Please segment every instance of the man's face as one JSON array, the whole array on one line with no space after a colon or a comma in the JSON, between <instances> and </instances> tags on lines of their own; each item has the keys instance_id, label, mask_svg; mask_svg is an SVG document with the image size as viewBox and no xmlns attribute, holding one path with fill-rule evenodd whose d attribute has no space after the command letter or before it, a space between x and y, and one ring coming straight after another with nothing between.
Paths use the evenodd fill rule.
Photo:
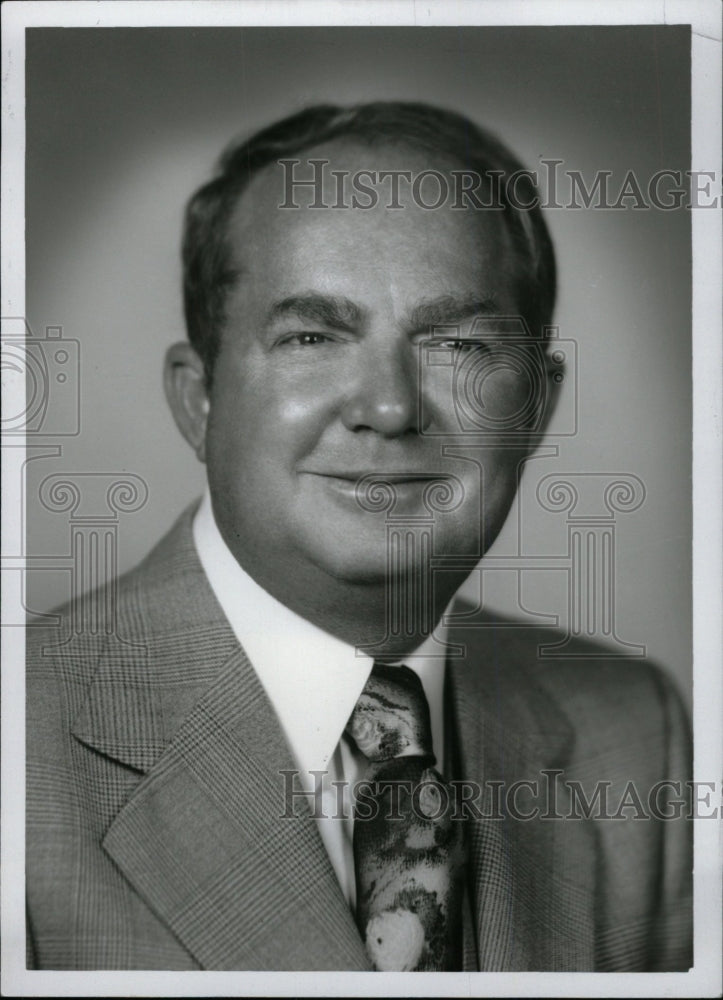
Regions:
<instances>
[{"instance_id":1,"label":"man's face","mask_svg":"<svg viewBox=\"0 0 723 1000\"><path fill-rule=\"evenodd\" d=\"M229 232L233 266L240 274L227 300L227 318L214 371L206 438L206 459L215 515L223 536L239 562L259 579L293 573L301 565L347 581L381 581L387 572L387 519L434 520L435 554L478 556L497 535L513 499L523 447L485 434L485 448L443 450L445 446L470 444L460 427L450 365L420 365L420 353L436 326L448 325L449 358L470 357L455 341L471 332L476 314L515 315L514 256L499 213L452 209L451 202L434 211L422 208L402 193L402 209L389 210L383 188L376 209L310 209L302 191L295 197L300 209L281 209L285 180L275 164L258 175L240 199ZM305 176L305 157L330 160L325 171L370 169L422 171L430 166L426 157L402 147L374 148L336 141L302 154L297 176ZM504 364L486 383L483 404L490 414L516 411L529 388ZM360 504L358 480L371 475L390 482L395 508L374 509L374 492ZM454 495L444 511L429 490L433 478ZM330 206L337 199L332 185L323 200Z\"/></svg>"}]
</instances>

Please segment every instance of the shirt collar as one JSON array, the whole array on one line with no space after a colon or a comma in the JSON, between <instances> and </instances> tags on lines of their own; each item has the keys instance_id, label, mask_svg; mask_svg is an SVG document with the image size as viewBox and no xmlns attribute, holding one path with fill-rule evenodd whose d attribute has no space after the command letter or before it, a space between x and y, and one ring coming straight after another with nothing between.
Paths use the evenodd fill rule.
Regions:
<instances>
[{"instance_id":1,"label":"shirt collar","mask_svg":"<svg viewBox=\"0 0 723 1000\"><path fill-rule=\"evenodd\" d=\"M374 660L295 613L262 588L239 564L224 541L215 522L209 493L207 489L193 522L193 536L198 555L211 587L238 640L248 656L279 719L299 769L303 772L326 769L371 671ZM439 760L443 745L443 722L442 701L444 677L444 658L439 652L439 644L431 636L404 661L420 676L430 707L433 743ZM437 640L445 641L446 629L441 625L435 632Z\"/></svg>"}]
</instances>

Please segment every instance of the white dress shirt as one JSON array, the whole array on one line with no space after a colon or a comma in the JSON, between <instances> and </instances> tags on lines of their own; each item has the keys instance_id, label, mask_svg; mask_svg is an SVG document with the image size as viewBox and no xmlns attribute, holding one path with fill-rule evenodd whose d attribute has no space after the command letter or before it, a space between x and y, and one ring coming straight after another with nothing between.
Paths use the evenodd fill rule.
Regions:
<instances>
[{"instance_id":1,"label":"white dress shirt","mask_svg":"<svg viewBox=\"0 0 723 1000\"><path fill-rule=\"evenodd\" d=\"M322 817L316 818L319 831L342 889L352 908L355 904L355 881L352 844L353 822L353 784L363 777L367 762L344 735L344 728L372 670L373 659L300 617L259 586L240 566L222 538L213 515L210 496L207 490L193 521L193 536L198 555L211 587L234 632L252 664L275 711L299 771L298 784L307 791L314 791L316 778L309 772L323 770ZM443 717L444 657L439 651L446 638L444 625L440 625L432 636L403 661L419 675L430 707L433 747L440 769L445 765L442 758L444 744ZM331 781L345 781L341 811L345 818L339 818L339 794Z\"/></svg>"}]
</instances>

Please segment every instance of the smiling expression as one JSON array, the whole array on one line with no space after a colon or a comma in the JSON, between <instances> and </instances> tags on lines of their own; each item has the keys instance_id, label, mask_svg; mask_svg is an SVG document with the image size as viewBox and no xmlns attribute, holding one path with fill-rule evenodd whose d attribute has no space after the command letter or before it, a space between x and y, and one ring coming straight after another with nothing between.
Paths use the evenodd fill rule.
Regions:
<instances>
[{"instance_id":1,"label":"smiling expression","mask_svg":"<svg viewBox=\"0 0 723 1000\"><path fill-rule=\"evenodd\" d=\"M228 234L237 279L226 301L226 318L214 372L205 442L209 481L216 521L237 560L262 583L302 567L350 581L380 581L387 571L385 513L359 504L358 480L373 475L389 481L396 495L395 517L424 514L423 492L434 478L462 490L455 509L435 515L435 549L447 555L478 555L496 536L512 502L525 446L490 437L474 456L444 454L445 435L461 434L448 371L420 368L420 353L433 327L452 327L445 335L453 351L463 351L457 340L470 334L475 315L516 314L515 255L499 212L457 211L446 205L431 212L406 200L403 209L279 209L283 190L280 169L274 165L261 170L240 198ZM374 148L338 140L309 151L308 156L329 158L329 170L367 167L421 170L429 166L427 157L405 147ZM509 370L499 375L487 397L487 405L506 407L522 390Z\"/></svg>"}]
</instances>

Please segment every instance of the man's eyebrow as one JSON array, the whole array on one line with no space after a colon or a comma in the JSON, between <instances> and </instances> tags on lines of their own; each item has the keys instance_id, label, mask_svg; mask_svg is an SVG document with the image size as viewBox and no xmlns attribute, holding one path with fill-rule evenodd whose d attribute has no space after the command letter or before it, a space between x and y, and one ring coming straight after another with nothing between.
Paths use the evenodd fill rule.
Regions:
<instances>
[{"instance_id":1,"label":"man's eyebrow","mask_svg":"<svg viewBox=\"0 0 723 1000\"><path fill-rule=\"evenodd\" d=\"M481 296L460 296L449 294L424 301L411 310L408 319L408 327L412 332L430 331L434 327L454 324L473 316L482 315L486 316L495 315L498 311L498 304L493 295Z\"/></svg>"},{"instance_id":2,"label":"man's eyebrow","mask_svg":"<svg viewBox=\"0 0 723 1000\"><path fill-rule=\"evenodd\" d=\"M357 330L363 319L363 310L348 298L313 294L304 294L287 297L274 304L267 315L268 323L291 315L327 326L351 332Z\"/></svg>"}]
</instances>

